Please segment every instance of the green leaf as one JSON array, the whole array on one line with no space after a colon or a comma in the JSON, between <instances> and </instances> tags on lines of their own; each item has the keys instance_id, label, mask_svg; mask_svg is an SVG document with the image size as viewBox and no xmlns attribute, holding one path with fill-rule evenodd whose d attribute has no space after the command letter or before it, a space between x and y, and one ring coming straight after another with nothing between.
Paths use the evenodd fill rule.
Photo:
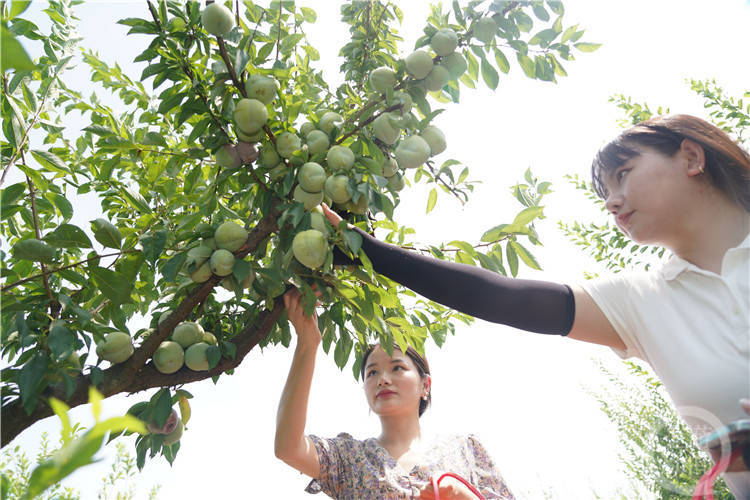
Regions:
<instances>
[{"instance_id":1,"label":"green leaf","mask_svg":"<svg viewBox=\"0 0 750 500\"><path fill-rule=\"evenodd\" d=\"M121 304L131 302L130 293L134 282L129 280L122 274L105 268L92 266L90 272L97 286L107 298L115 304Z\"/></svg>"},{"instance_id":2,"label":"green leaf","mask_svg":"<svg viewBox=\"0 0 750 500\"><path fill-rule=\"evenodd\" d=\"M499 48L494 48L495 59L498 67L505 74L509 73L510 67L509 62L503 52Z\"/></svg>"},{"instance_id":3,"label":"green leaf","mask_svg":"<svg viewBox=\"0 0 750 500\"><path fill-rule=\"evenodd\" d=\"M58 193L52 193L47 196L52 198L51 200L53 203L61 213L64 220L68 220L72 217L73 213L73 209L72 205L68 199L64 196Z\"/></svg>"},{"instance_id":4,"label":"green leaf","mask_svg":"<svg viewBox=\"0 0 750 500\"><path fill-rule=\"evenodd\" d=\"M577 23L576 25L568 27L563 33L563 34L561 38L561 43L565 43L571 39L575 34L578 27Z\"/></svg>"},{"instance_id":5,"label":"green leaf","mask_svg":"<svg viewBox=\"0 0 750 500\"><path fill-rule=\"evenodd\" d=\"M543 6L543 5L539 4L535 4L532 8L534 13L538 19L539 19L543 21L549 21L550 17L549 14Z\"/></svg>"},{"instance_id":6,"label":"green leaf","mask_svg":"<svg viewBox=\"0 0 750 500\"><path fill-rule=\"evenodd\" d=\"M30 414L36 404L38 395L38 389L47 368L48 360L44 351L38 351L33 355L31 359L24 364L20 371L18 382L22 405L27 413Z\"/></svg>"},{"instance_id":7,"label":"green leaf","mask_svg":"<svg viewBox=\"0 0 750 500\"><path fill-rule=\"evenodd\" d=\"M426 214L432 211L436 204L437 198L437 192L435 188L432 188L429 194L426 210Z\"/></svg>"},{"instance_id":8,"label":"green leaf","mask_svg":"<svg viewBox=\"0 0 750 500\"><path fill-rule=\"evenodd\" d=\"M510 244L517 255L530 267L537 270L541 270L540 266L533 255L524 247L519 243L515 241L510 241Z\"/></svg>"},{"instance_id":9,"label":"green leaf","mask_svg":"<svg viewBox=\"0 0 750 500\"><path fill-rule=\"evenodd\" d=\"M131 205L138 210L144 213L151 213L151 210L146 201L139 193L133 190L129 189L121 189L120 192Z\"/></svg>"},{"instance_id":10,"label":"green leaf","mask_svg":"<svg viewBox=\"0 0 750 500\"><path fill-rule=\"evenodd\" d=\"M512 224L512 226L524 226L543 215L544 207L537 206L535 207L530 207L523 210L517 215Z\"/></svg>"},{"instance_id":11,"label":"green leaf","mask_svg":"<svg viewBox=\"0 0 750 500\"><path fill-rule=\"evenodd\" d=\"M214 368L219 362L221 358L221 350L218 346L211 345L206 349L205 354L208 362L209 370Z\"/></svg>"},{"instance_id":12,"label":"green leaf","mask_svg":"<svg viewBox=\"0 0 750 500\"><path fill-rule=\"evenodd\" d=\"M65 327L63 322L59 320L54 322L48 335L48 344L54 361L60 362L66 359L74 352L76 345L76 336L72 331Z\"/></svg>"},{"instance_id":13,"label":"green leaf","mask_svg":"<svg viewBox=\"0 0 750 500\"><path fill-rule=\"evenodd\" d=\"M67 444L72 438L72 429L69 417L67 413L69 409L68 405L61 401L53 397L49 399L50 407L60 420L62 425L61 433L61 437L63 441L63 444Z\"/></svg>"},{"instance_id":14,"label":"green leaf","mask_svg":"<svg viewBox=\"0 0 750 500\"><path fill-rule=\"evenodd\" d=\"M576 43L575 42L574 47L583 52L593 52L597 50L602 44L586 42L579 42L581 43Z\"/></svg>"},{"instance_id":15,"label":"green leaf","mask_svg":"<svg viewBox=\"0 0 750 500\"><path fill-rule=\"evenodd\" d=\"M70 174L71 172L62 160L57 156L51 152L40 150L32 150L31 153L34 158L44 167L51 171L66 174Z\"/></svg>"},{"instance_id":16,"label":"green leaf","mask_svg":"<svg viewBox=\"0 0 750 500\"><path fill-rule=\"evenodd\" d=\"M49 233L45 236L44 241L52 246L59 248L92 248L92 244L90 240L83 230L76 226L71 224L60 224L53 232Z\"/></svg>"},{"instance_id":17,"label":"green leaf","mask_svg":"<svg viewBox=\"0 0 750 500\"><path fill-rule=\"evenodd\" d=\"M10 13L8 19L12 19L24 12L28 8L31 3L31 0L25 0L23 1L15 0L11 2L11 6Z\"/></svg>"},{"instance_id":18,"label":"green leaf","mask_svg":"<svg viewBox=\"0 0 750 500\"><path fill-rule=\"evenodd\" d=\"M99 136L110 136L114 135L114 132L108 128L104 126L93 124L84 128L83 131L92 133Z\"/></svg>"},{"instance_id":19,"label":"green leaf","mask_svg":"<svg viewBox=\"0 0 750 500\"><path fill-rule=\"evenodd\" d=\"M101 414L101 402L103 398L102 394L94 387L90 385L89 390L89 402L91 405L92 413L96 422L98 422Z\"/></svg>"},{"instance_id":20,"label":"green leaf","mask_svg":"<svg viewBox=\"0 0 750 500\"><path fill-rule=\"evenodd\" d=\"M141 244L143 247L143 252L149 262L153 265L159 258L165 247L167 238L167 230L159 229L150 234L144 235L140 240Z\"/></svg>"},{"instance_id":21,"label":"green leaf","mask_svg":"<svg viewBox=\"0 0 750 500\"><path fill-rule=\"evenodd\" d=\"M534 62L531 58L526 55L517 52L517 59L527 77L531 78L535 78L536 74L536 66Z\"/></svg>"},{"instance_id":22,"label":"green leaf","mask_svg":"<svg viewBox=\"0 0 750 500\"><path fill-rule=\"evenodd\" d=\"M4 24L0 29L0 70L4 72L10 69L14 69L17 71L30 71L35 70L36 66L27 53L23 46L7 28Z\"/></svg>"},{"instance_id":23,"label":"green leaf","mask_svg":"<svg viewBox=\"0 0 750 500\"><path fill-rule=\"evenodd\" d=\"M362 236L355 231L346 229L343 229L342 234L347 246L352 252L355 256L358 254L362 244Z\"/></svg>"},{"instance_id":24,"label":"green leaf","mask_svg":"<svg viewBox=\"0 0 750 500\"><path fill-rule=\"evenodd\" d=\"M496 71L487 60L483 57L481 60L481 70L483 79L490 89L494 90L497 88L499 81L499 77Z\"/></svg>"},{"instance_id":25,"label":"green leaf","mask_svg":"<svg viewBox=\"0 0 750 500\"><path fill-rule=\"evenodd\" d=\"M334 352L334 360L337 366L342 370L346 366L353 344L352 340L345 330L341 329L340 332L340 337L336 345Z\"/></svg>"},{"instance_id":26,"label":"green leaf","mask_svg":"<svg viewBox=\"0 0 750 500\"><path fill-rule=\"evenodd\" d=\"M121 243L122 237L120 231L115 226L105 219L99 218L91 221L91 225L96 240L105 247L117 249L121 248Z\"/></svg>"},{"instance_id":27,"label":"green leaf","mask_svg":"<svg viewBox=\"0 0 750 500\"><path fill-rule=\"evenodd\" d=\"M170 282L174 282L178 273L182 267L187 257L185 253L179 253L174 256L170 259L161 267L161 271L162 275L166 281ZM235 269L237 266L237 262L235 262Z\"/></svg>"},{"instance_id":28,"label":"green leaf","mask_svg":"<svg viewBox=\"0 0 750 500\"><path fill-rule=\"evenodd\" d=\"M515 277L517 276L518 268L518 256L515 251L513 246L510 244L513 242L509 242L506 246L506 251L507 261L509 265L512 276Z\"/></svg>"},{"instance_id":29,"label":"green leaf","mask_svg":"<svg viewBox=\"0 0 750 500\"><path fill-rule=\"evenodd\" d=\"M163 427L171 412L172 408L172 402L170 390L166 387L161 389L151 397L150 403L152 410L152 414L151 419L153 420L157 427Z\"/></svg>"}]
</instances>

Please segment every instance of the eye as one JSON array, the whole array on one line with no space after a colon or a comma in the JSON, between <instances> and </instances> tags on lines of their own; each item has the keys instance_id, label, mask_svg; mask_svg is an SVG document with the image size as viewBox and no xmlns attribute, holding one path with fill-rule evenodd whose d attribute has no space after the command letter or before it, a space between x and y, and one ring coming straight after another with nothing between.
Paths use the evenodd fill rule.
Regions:
<instances>
[{"instance_id":1,"label":"eye","mask_svg":"<svg viewBox=\"0 0 750 500\"><path fill-rule=\"evenodd\" d=\"M368 378L376 372L376 370L372 369L366 373L366 378Z\"/></svg>"},{"instance_id":2,"label":"eye","mask_svg":"<svg viewBox=\"0 0 750 500\"><path fill-rule=\"evenodd\" d=\"M395 365L393 369L394 371L399 370L405 370L405 368L403 366L399 365Z\"/></svg>"},{"instance_id":3,"label":"eye","mask_svg":"<svg viewBox=\"0 0 750 500\"><path fill-rule=\"evenodd\" d=\"M629 169L622 169L616 173L616 179L619 183L625 175L631 170Z\"/></svg>"}]
</instances>

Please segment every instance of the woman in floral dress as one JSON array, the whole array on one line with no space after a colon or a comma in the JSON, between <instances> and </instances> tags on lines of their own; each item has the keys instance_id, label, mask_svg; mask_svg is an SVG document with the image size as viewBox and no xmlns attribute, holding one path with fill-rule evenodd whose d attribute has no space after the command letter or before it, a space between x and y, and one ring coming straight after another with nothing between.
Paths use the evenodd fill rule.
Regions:
<instances>
[{"instance_id":1,"label":"woman in floral dress","mask_svg":"<svg viewBox=\"0 0 750 500\"><path fill-rule=\"evenodd\" d=\"M300 292L292 289L284 298L289 318L297 334L297 342L288 378L279 403L275 441L275 456L313 479L305 491L312 493L323 492L336 499L434 499L430 479L445 472L452 472L466 479L488 499L514 499L484 448L474 435L445 437L429 441L422 439L419 418L429 405L431 382L428 362L411 347L405 353L395 347L392 358L381 346L372 346L363 357L361 372L368 406L381 420L381 432L378 437L359 440L343 432L334 438L323 438L305 434L306 415L316 353L321 341L316 315L305 316ZM476 499L475 495L461 483L450 477L440 482L440 499Z\"/></svg>"}]
</instances>

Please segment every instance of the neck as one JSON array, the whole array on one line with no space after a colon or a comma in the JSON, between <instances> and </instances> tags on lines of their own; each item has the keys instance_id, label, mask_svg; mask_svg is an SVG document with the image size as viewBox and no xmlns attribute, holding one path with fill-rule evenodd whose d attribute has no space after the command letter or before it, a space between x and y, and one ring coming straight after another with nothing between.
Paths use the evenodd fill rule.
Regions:
<instances>
[{"instance_id":1,"label":"neck","mask_svg":"<svg viewBox=\"0 0 750 500\"><path fill-rule=\"evenodd\" d=\"M745 239L750 231L750 214L739 205L730 201L723 196L717 196L709 203L696 203L696 209L686 219L683 227L675 239L675 243L667 246L673 253L699 267L720 274L723 258L728 249L735 247Z\"/></svg>"},{"instance_id":2,"label":"neck","mask_svg":"<svg viewBox=\"0 0 750 500\"><path fill-rule=\"evenodd\" d=\"M408 447L413 442L421 438L421 429L418 416L416 415L406 417L402 415L396 416L381 416L381 434L378 439L383 447L387 449L390 447Z\"/></svg>"}]
</instances>

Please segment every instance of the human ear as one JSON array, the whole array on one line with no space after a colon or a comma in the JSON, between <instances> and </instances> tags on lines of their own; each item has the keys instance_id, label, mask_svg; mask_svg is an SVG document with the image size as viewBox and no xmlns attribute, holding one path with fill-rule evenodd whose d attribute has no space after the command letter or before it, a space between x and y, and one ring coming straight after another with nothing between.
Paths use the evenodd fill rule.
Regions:
<instances>
[{"instance_id":1,"label":"human ear","mask_svg":"<svg viewBox=\"0 0 750 500\"><path fill-rule=\"evenodd\" d=\"M705 170L705 152L702 146L696 142L690 139L684 139L680 146L680 151L687 162L687 168L686 173L691 177L703 174Z\"/></svg>"},{"instance_id":2,"label":"human ear","mask_svg":"<svg viewBox=\"0 0 750 500\"><path fill-rule=\"evenodd\" d=\"M431 376L427 374L423 376L423 388L426 394L429 394L431 389Z\"/></svg>"}]
</instances>

